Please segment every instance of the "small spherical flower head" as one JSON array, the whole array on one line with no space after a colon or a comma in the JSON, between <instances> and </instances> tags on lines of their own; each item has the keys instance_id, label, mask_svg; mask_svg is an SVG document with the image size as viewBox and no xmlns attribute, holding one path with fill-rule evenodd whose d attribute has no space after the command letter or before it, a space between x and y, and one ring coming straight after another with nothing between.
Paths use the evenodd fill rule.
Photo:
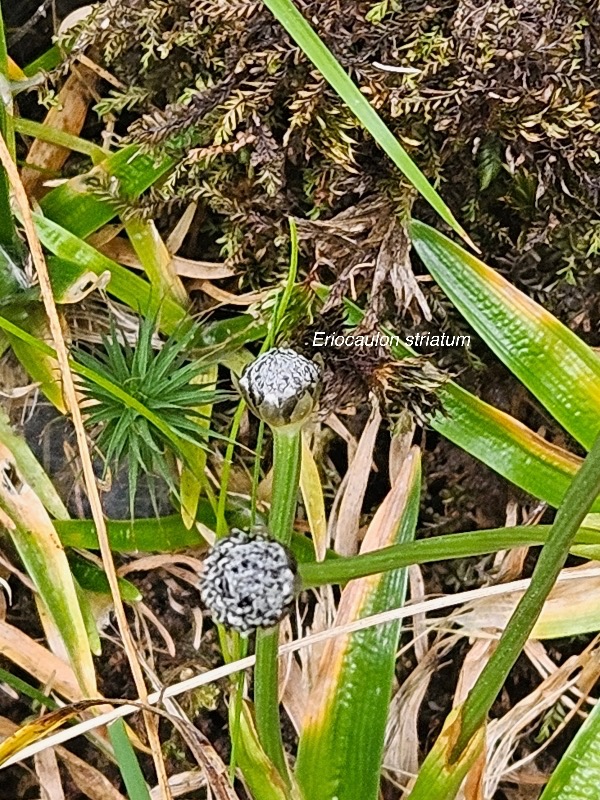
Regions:
<instances>
[{"instance_id":1,"label":"small spherical flower head","mask_svg":"<svg viewBox=\"0 0 600 800\"><path fill-rule=\"evenodd\" d=\"M249 532L233 529L231 534L217 541L204 560L201 582L201 598L216 621L246 636L257 628L267 628L276 625L289 611L294 599L296 587L296 567L294 558L285 547L260 529Z\"/></svg>"},{"instance_id":2,"label":"small spherical flower head","mask_svg":"<svg viewBox=\"0 0 600 800\"><path fill-rule=\"evenodd\" d=\"M321 370L317 364L289 348L275 348L266 352L245 368L238 384L244 398L254 413L271 427L280 427L288 425L299 425L308 417L315 407L321 387Z\"/></svg>"}]
</instances>

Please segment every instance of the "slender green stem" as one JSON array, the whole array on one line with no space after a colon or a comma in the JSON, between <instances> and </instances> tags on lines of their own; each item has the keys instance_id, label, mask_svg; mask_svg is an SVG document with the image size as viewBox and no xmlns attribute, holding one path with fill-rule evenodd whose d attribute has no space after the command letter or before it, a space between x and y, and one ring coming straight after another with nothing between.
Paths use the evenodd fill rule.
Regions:
<instances>
[{"instance_id":1,"label":"slender green stem","mask_svg":"<svg viewBox=\"0 0 600 800\"><path fill-rule=\"evenodd\" d=\"M291 539L295 516L299 482L301 450L301 434L299 430L285 428L273 429L273 475L272 498L269 520L269 525L271 532L276 539L288 547Z\"/></svg>"},{"instance_id":2,"label":"slender green stem","mask_svg":"<svg viewBox=\"0 0 600 800\"><path fill-rule=\"evenodd\" d=\"M350 580L415 564L482 555L512 548L545 544L552 526L520 526L446 535L391 546L372 552L349 557L340 557L320 562L299 563L298 570L304 589L330 584L343 584ZM600 532L583 528L578 531L575 543L600 546Z\"/></svg>"},{"instance_id":3,"label":"slender green stem","mask_svg":"<svg viewBox=\"0 0 600 800\"><path fill-rule=\"evenodd\" d=\"M5 32L2 11L0 6L0 74L3 85L0 95L0 134L4 139L13 159L15 158L15 142L11 104L10 87L8 76L8 55L6 45ZM8 249L15 256L20 250L18 237L10 204L8 178L4 169L0 169L0 244Z\"/></svg>"},{"instance_id":4,"label":"slender green stem","mask_svg":"<svg viewBox=\"0 0 600 800\"><path fill-rule=\"evenodd\" d=\"M41 71L49 72L60 64L63 59L63 54L57 45L54 45L32 62L24 67L23 72L29 79Z\"/></svg>"},{"instance_id":5,"label":"slender green stem","mask_svg":"<svg viewBox=\"0 0 600 800\"><path fill-rule=\"evenodd\" d=\"M278 648L279 626L273 629L257 632L254 695L258 736L265 752L284 778L287 779L287 766L282 742L279 712ZM269 517L269 526L274 537L285 545L289 545L295 516L300 470L301 434L298 429L273 429L273 481L271 511Z\"/></svg>"},{"instance_id":6,"label":"slender green stem","mask_svg":"<svg viewBox=\"0 0 600 800\"><path fill-rule=\"evenodd\" d=\"M265 752L283 777L287 777L287 767L282 740L279 711L278 648L279 626L268 631L258 631L256 641L256 662L254 676L254 696L257 730L260 742Z\"/></svg>"},{"instance_id":7,"label":"slender green stem","mask_svg":"<svg viewBox=\"0 0 600 800\"><path fill-rule=\"evenodd\" d=\"M133 800L150 800L150 794L141 769L125 728L124 720L120 719L108 726L109 737L113 746L117 762L127 790L128 796Z\"/></svg>"},{"instance_id":8,"label":"slender green stem","mask_svg":"<svg viewBox=\"0 0 600 800\"><path fill-rule=\"evenodd\" d=\"M519 656L542 610L545 600L553 587L566 559L583 519L600 491L600 440L599 436L572 482L559 509L551 531L538 559L529 587L512 616L496 648L466 700L461 713L461 729L451 756L453 762L457 760L479 728L484 724L487 715L515 662Z\"/></svg>"},{"instance_id":9,"label":"slender green stem","mask_svg":"<svg viewBox=\"0 0 600 800\"><path fill-rule=\"evenodd\" d=\"M256 456L253 468L252 488L250 508L251 508L251 527L254 527L256 519L258 491L261 475L261 469L264 438L265 425L264 421L260 420L257 437L256 448Z\"/></svg>"},{"instance_id":10,"label":"slender green stem","mask_svg":"<svg viewBox=\"0 0 600 800\"><path fill-rule=\"evenodd\" d=\"M1 130L12 158L15 159L15 144L12 107L12 98L8 67L8 56L2 11L0 6L0 72L5 81L3 88L6 95L3 99L2 106L2 111L3 117L1 126Z\"/></svg>"},{"instance_id":11,"label":"slender green stem","mask_svg":"<svg viewBox=\"0 0 600 800\"><path fill-rule=\"evenodd\" d=\"M241 671L235 680L233 686L232 695L230 698L230 717L231 743L231 754L229 766L229 777L231 785L233 786L238 760L238 754L241 742L241 727L240 723L242 710L242 705L246 682L246 673ZM248 639L237 636L234 643L234 647L236 654L236 659L238 660L246 657L248 650Z\"/></svg>"},{"instance_id":12,"label":"slender green stem","mask_svg":"<svg viewBox=\"0 0 600 800\"><path fill-rule=\"evenodd\" d=\"M25 135L31 136L37 139L64 147L68 149L88 156L96 163L97 163L107 158L107 152L97 145L82 138L46 124L23 118L18 118L14 120L14 129L18 132Z\"/></svg>"},{"instance_id":13,"label":"slender green stem","mask_svg":"<svg viewBox=\"0 0 600 800\"><path fill-rule=\"evenodd\" d=\"M298 263L298 238L297 227L294 219L291 216L288 220L290 231L290 258L286 282L284 289L278 300L264 345L261 349L261 353L271 348L275 342L275 340L281 329L286 312L294 290L297 273Z\"/></svg>"},{"instance_id":14,"label":"slender green stem","mask_svg":"<svg viewBox=\"0 0 600 800\"><path fill-rule=\"evenodd\" d=\"M222 468L220 487L217 509L216 534L218 539L227 534L226 510L228 486L233 460L233 454L236 444L241 421L246 405L244 401L240 400L233 418L232 424L230 429L229 440Z\"/></svg>"}]
</instances>

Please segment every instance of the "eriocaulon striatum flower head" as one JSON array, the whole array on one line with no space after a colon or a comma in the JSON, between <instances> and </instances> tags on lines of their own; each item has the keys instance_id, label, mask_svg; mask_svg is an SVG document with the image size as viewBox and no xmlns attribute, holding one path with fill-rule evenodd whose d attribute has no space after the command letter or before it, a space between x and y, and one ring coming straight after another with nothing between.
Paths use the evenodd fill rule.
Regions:
<instances>
[{"instance_id":1,"label":"eriocaulon striatum flower head","mask_svg":"<svg viewBox=\"0 0 600 800\"><path fill-rule=\"evenodd\" d=\"M204 560L200 586L202 600L216 621L246 636L257 628L267 628L276 625L290 610L295 594L297 577L295 560L287 549L268 535L265 529L257 528L250 532L233 529L229 535L217 541Z\"/></svg>"},{"instance_id":2,"label":"eriocaulon striatum flower head","mask_svg":"<svg viewBox=\"0 0 600 800\"><path fill-rule=\"evenodd\" d=\"M319 366L290 348L275 348L266 352L246 367L239 382L241 392L248 405L257 416L272 427L281 427L289 425L299 425L309 416L316 404L321 386L321 371Z\"/></svg>"}]
</instances>

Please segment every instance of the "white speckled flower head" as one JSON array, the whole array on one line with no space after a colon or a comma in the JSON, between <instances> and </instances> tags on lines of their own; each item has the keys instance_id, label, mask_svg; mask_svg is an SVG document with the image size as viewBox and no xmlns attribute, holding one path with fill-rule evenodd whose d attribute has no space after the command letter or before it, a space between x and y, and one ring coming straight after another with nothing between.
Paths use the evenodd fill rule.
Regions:
<instances>
[{"instance_id":1,"label":"white speckled flower head","mask_svg":"<svg viewBox=\"0 0 600 800\"><path fill-rule=\"evenodd\" d=\"M296 566L294 558L286 548L260 529L249 532L233 529L231 534L217 541L205 557L201 579L201 599L211 612L214 620L245 635L258 628L267 628L276 625L289 611L294 600L296 585Z\"/></svg>"},{"instance_id":2,"label":"white speckled flower head","mask_svg":"<svg viewBox=\"0 0 600 800\"><path fill-rule=\"evenodd\" d=\"M289 348L275 348L266 352L246 367L238 384L245 400L257 416L273 427L278 427L302 423L312 411L316 404L321 386L321 370L317 364Z\"/></svg>"}]
</instances>

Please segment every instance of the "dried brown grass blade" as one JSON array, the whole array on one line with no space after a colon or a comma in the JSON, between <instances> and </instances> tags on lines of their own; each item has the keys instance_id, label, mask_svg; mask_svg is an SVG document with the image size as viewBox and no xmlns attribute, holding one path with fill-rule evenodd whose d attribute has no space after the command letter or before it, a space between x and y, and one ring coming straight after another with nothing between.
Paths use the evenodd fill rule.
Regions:
<instances>
[{"instance_id":1,"label":"dried brown grass blade","mask_svg":"<svg viewBox=\"0 0 600 800\"><path fill-rule=\"evenodd\" d=\"M58 129L73 135L79 135L83 127L93 93L99 78L90 70L81 66L76 73L70 74L58 95L58 105L50 110L43 123L50 127ZM45 191L44 183L48 172L60 172L71 152L68 148L36 139L29 150L25 166L22 171L23 185L30 196L39 198Z\"/></svg>"},{"instance_id":2,"label":"dried brown grass blade","mask_svg":"<svg viewBox=\"0 0 600 800\"><path fill-rule=\"evenodd\" d=\"M17 628L4 621L0 621L0 653L29 674L37 679L40 684L50 687L50 691L55 691L70 702L76 702L82 699L81 688L70 666Z\"/></svg>"},{"instance_id":3,"label":"dried brown grass blade","mask_svg":"<svg viewBox=\"0 0 600 800\"><path fill-rule=\"evenodd\" d=\"M177 275L181 277L199 280L217 280L231 277L235 275L235 271L221 262L216 262L193 260L177 256L171 256L173 268ZM103 230L89 237L88 241L96 247L100 252L124 266L128 266L138 270L142 270L142 265L131 244L126 239L113 235L108 241Z\"/></svg>"},{"instance_id":4,"label":"dried brown grass blade","mask_svg":"<svg viewBox=\"0 0 600 800\"><path fill-rule=\"evenodd\" d=\"M41 800L65 800L65 796L59 770L56 756L54 750L49 749L36 754L34 760L35 770L40 783L41 796Z\"/></svg>"},{"instance_id":5,"label":"dried brown grass blade","mask_svg":"<svg viewBox=\"0 0 600 800\"><path fill-rule=\"evenodd\" d=\"M377 403L374 399L373 409L360 439L355 456L348 468L346 485L336 522L335 543L335 550L342 555L354 555L358 549L359 521L372 463L374 446L382 419Z\"/></svg>"},{"instance_id":6,"label":"dried brown grass blade","mask_svg":"<svg viewBox=\"0 0 600 800\"><path fill-rule=\"evenodd\" d=\"M92 766L64 748L58 747L53 750L44 752L55 752L65 764L74 782L80 791L91 800L125 800L122 794L118 792L104 775ZM0 737L7 738L12 736L20 727L4 717L0 717Z\"/></svg>"}]
</instances>

